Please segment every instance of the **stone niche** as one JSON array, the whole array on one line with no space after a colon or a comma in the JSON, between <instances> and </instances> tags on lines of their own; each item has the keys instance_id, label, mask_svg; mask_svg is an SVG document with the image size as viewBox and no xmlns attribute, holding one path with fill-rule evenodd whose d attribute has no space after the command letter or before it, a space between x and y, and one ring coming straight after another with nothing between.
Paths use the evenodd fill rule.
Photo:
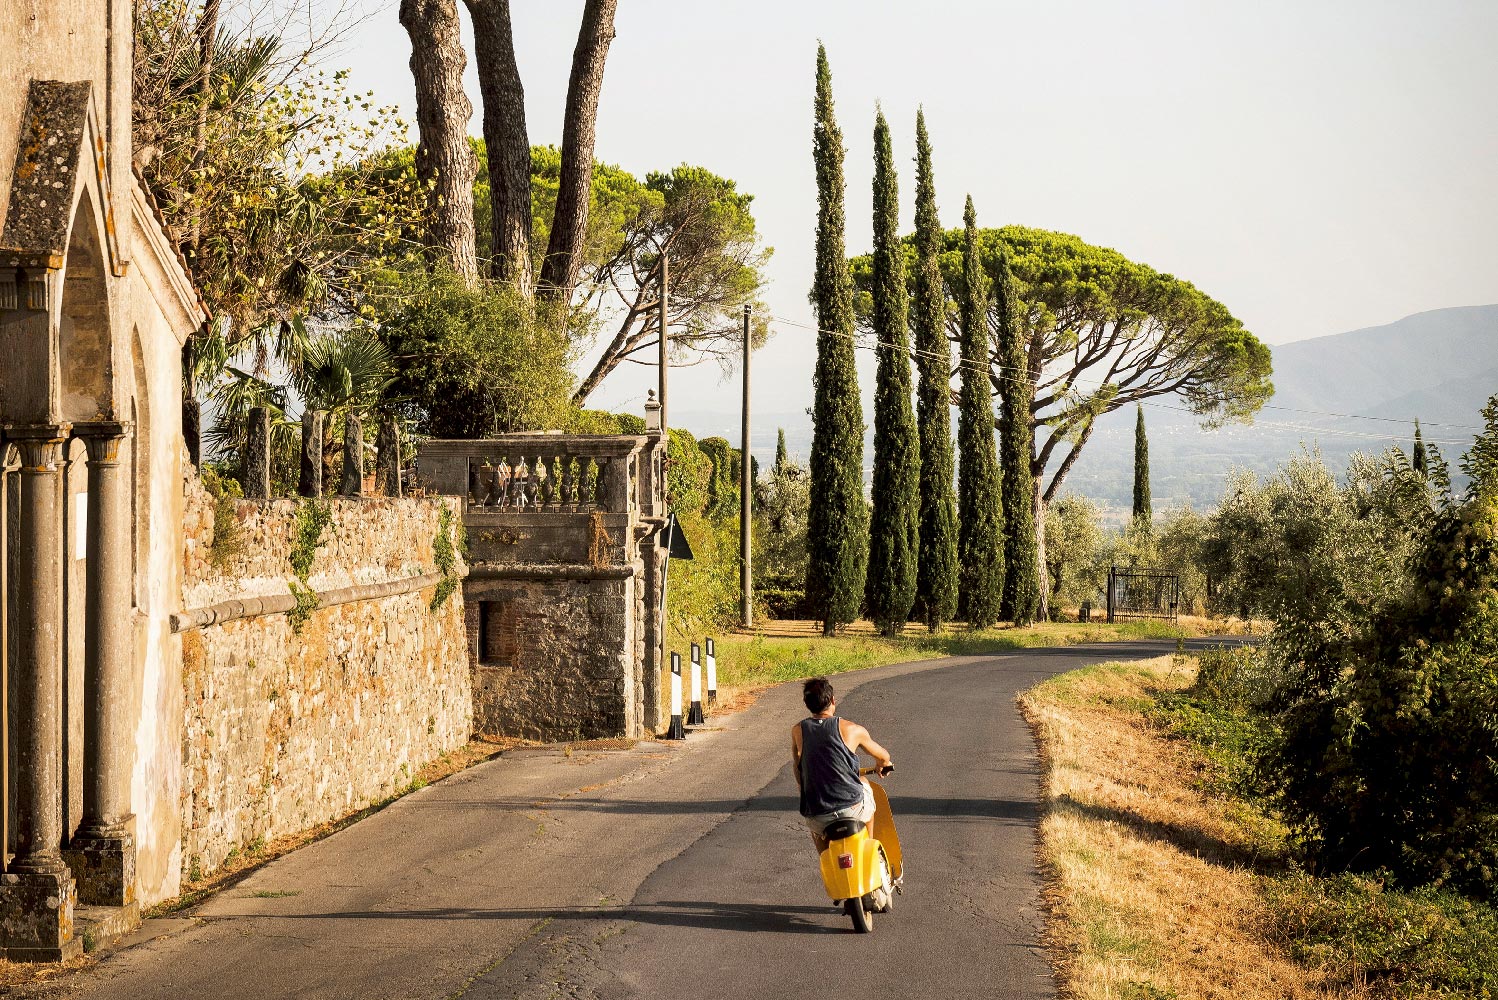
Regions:
<instances>
[{"instance_id":1,"label":"stone niche","mask_svg":"<svg viewBox=\"0 0 1498 1000\"><path fill-rule=\"evenodd\" d=\"M659 543L664 516L662 435L655 432L644 435L520 434L480 441L431 441L423 445L418 461L421 482L430 490L462 499L470 571L463 588L476 731L551 741L645 735L659 729L661 583L664 549Z\"/></svg>"}]
</instances>

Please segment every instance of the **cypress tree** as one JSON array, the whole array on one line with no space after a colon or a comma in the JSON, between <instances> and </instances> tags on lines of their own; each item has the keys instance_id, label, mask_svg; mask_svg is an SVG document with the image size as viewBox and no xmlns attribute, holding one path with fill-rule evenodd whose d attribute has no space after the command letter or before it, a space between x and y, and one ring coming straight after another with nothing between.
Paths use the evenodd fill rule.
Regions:
<instances>
[{"instance_id":1,"label":"cypress tree","mask_svg":"<svg viewBox=\"0 0 1498 1000\"><path fill-rule=\"evenodd\" d=\"M912 399L905 260L899 232L898 186L889 127L881 109L874 128L875 166L873 189L872 317L878 357L874 406L874 453L869 558L865 597L871 619L885 636L897 636L908 620L915 596L919 532L919 475L921 462Z\"/></svg>"},{"instance_id":2,"label":"cypress tree","mask_svg":"<svg viewBox=\"0 0 1498 1000\"><path fill-rule=\"evenodd\" d=\"M1029 370L1029 357L1007 250L1000 241L999 261L994 283L994 302L998 317L998 355L1001 368L1000 452L1005 543L1005 579L1000 616L1021 627L1034 623L1041 597L1037 550L1035 485L1032 470L1032 431L1030 420L1034 392Z\"/></svg>"},{"instance_id":3,"label":"cypress tree","mask_svg":"<svg viewBox=\"0 0 1498 1000\"><path fill-rule=\"evenodd\" d=\"M1421 429L1417 418L1415 425L1412 460L1412 466L1414 471L1423 478L1428 474L1427 453L1423 441Z\"/></svg>"},{"instance_id":4,"label":"cypress tree","mask_svg":"<svg viewBox=\"0 0 1498 1000\"><path fill-rule=\"evenodd\" d=\"M1002 485L994 438L994 417L990 390L985 278L979 256L975 212L970 195L965 206L960 311L962 368L958 440L959 472L959 533L960 581L959 613L973 629L987 627L998 622L1004 577L1003 527L1001 521Z\"/></svg>"},{"instance_id":5,"label":"cypress tree","mask_svg":"<svg viewBox=\"0 0 1498 1000\"><path fill-rule=\"evenodd\" d=\"M779 427L777 430L777 444L775 457L774 470L776 473L783 472L788 461L788 454L784 429Z\"/></svg>"},{"instance_id":6,"label":"cypress tree","mask_svg":"<svg viewBox=\"0 0 1498 1000\"><path fill-rule=\"evenodd\" d=\"M822 617L824 636L856 618L863 594L868 552L868 508L863 496L862 463L863 420L854 359L854 319L852 278L846 259L843 160L844 151L840 131L835 120L829 68L824 46L818 45L813 156L819 193L815 276L812 294L818 322L818 355L814 375L813 438L810 460L810 507L808 519L808 565L806 591L808 606Z\"/></svg>"},{"instance_id":7,"label":"cypress tree","mask_svg":"<svg viewBox=\"0 0 1498 1000\"><path fill-rule=\"evenodd\" d=\"M957 522L951 430L951 361L946 329L945 295L939 261L943 237L936 206L930 144L922 110L917 115L916 232L916 267L914 276L911 321L920 376L917 402L921 464L919 490L919 554L917 574L916 611L932 632L951 620L957 611L958 593Z\"/></svg>"},{"instance_id":8,"label":"cypress tree","mask_svg":"<svg viewBox=\"0 0 1498 1000\"><path fill-rule=\"evenodd\" d=\"M1137 414L1135 440L1135 473L1133 495L1133 518L1147 529L1152 525L1152 505L1150 485L1148 444L1143 414L1141 405L1136 405Z\"/></svg>"}]
</instances>

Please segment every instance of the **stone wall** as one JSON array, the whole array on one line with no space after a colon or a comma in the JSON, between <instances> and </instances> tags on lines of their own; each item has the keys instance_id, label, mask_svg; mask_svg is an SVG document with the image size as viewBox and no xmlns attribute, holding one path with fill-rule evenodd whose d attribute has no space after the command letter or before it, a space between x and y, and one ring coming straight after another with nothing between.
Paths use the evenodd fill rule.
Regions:
<instances>
[{"instance_id":1,"label":"stone wall","mask_svg":"<svg viewBox=\"0 0 1498 1000\"><path fill-rule=\"evenodd\" d=\"M174 617L183 639L184 718L182 807L183 869L211 870L233 850L310 828L387 797L410 782L419 767L468 739L472 726L472 699L461 589L454 578L440 607L431 606L443 573L433 548L440 531L457 532L456 503L438 499L329 499L330 516L305 583L324 603L294 629L291 559L297 544L299 500L234 504L238 541L215 549L214 502L195 481L188 485L183 612ZM450 578L466 571L458 554Z\"/></svg>"},{"instance_id":2,"label":"stone wall","mask_svg":"<svg viewBox=\"0 0 1498 1000\"><path fill-rule=\"evenodd\" d=\"M466 623L473 664L474 713L477 726L490 732L535 739L585 739L638 733L637 709L636 580L632 574L592 580L545 575L539 568L532 579L473 579L465 586Z\"/></svg>"}]
</instances>

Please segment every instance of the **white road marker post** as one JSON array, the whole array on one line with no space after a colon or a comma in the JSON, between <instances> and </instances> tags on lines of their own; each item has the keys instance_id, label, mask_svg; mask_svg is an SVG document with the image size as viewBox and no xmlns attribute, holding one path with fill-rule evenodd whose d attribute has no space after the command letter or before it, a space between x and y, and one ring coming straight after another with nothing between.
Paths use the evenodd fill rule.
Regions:
<instances>
[{"instance_id":1,"label":"white road marker post","mask_svg":"<svg viewBox=\"0 0 1498 1000\"><path fill-rule=\"evenodd\" d=\"M691 647L691 700L687 721L687 725L698 726L705 724L702 701L702 673L701 650L697 642L692 642Z\"/></svg>"},{"instance_id":2,"label":"white road marker post","mask_svg":"<svg viewBox=\"0 0 1498 1000\"><path fill-rule=\"evenodd\" d=\"M672 652L670 657L671 679L671 716L669 728L664 738L674 740L685 739L682 714L682 676L681 659L679 653Z\"/></svg>"},{"instance_id":3,"label":"white road marker post","mask_svg":"<svg viewBox=\"0 0 1498 1000\"><path fill-rule=\"evenodd\" d=\"M717 682L715 648L714 638L709 637L705 639L706 649L707 707L715 707L717 703Z\"/></svg>"}]
</instances>

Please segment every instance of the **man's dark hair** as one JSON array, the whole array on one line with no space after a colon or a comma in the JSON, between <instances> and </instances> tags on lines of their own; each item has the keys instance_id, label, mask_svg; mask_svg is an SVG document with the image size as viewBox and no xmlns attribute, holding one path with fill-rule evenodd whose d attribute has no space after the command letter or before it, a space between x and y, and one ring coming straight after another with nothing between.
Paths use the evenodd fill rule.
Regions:
<instances>
[{"instance_id":1,"label":"man's dark hair","mask_svg":"<svg viewBox=\"0 0 1498 1000\"><path fill-rule=\"evenodd\" d=\"M819 713L823 711L833 702L834 694L833 686L827 678L819 676L806 680L803 686L803 699L806 706L812 713Z\"/></svg>"}]
</instances>

